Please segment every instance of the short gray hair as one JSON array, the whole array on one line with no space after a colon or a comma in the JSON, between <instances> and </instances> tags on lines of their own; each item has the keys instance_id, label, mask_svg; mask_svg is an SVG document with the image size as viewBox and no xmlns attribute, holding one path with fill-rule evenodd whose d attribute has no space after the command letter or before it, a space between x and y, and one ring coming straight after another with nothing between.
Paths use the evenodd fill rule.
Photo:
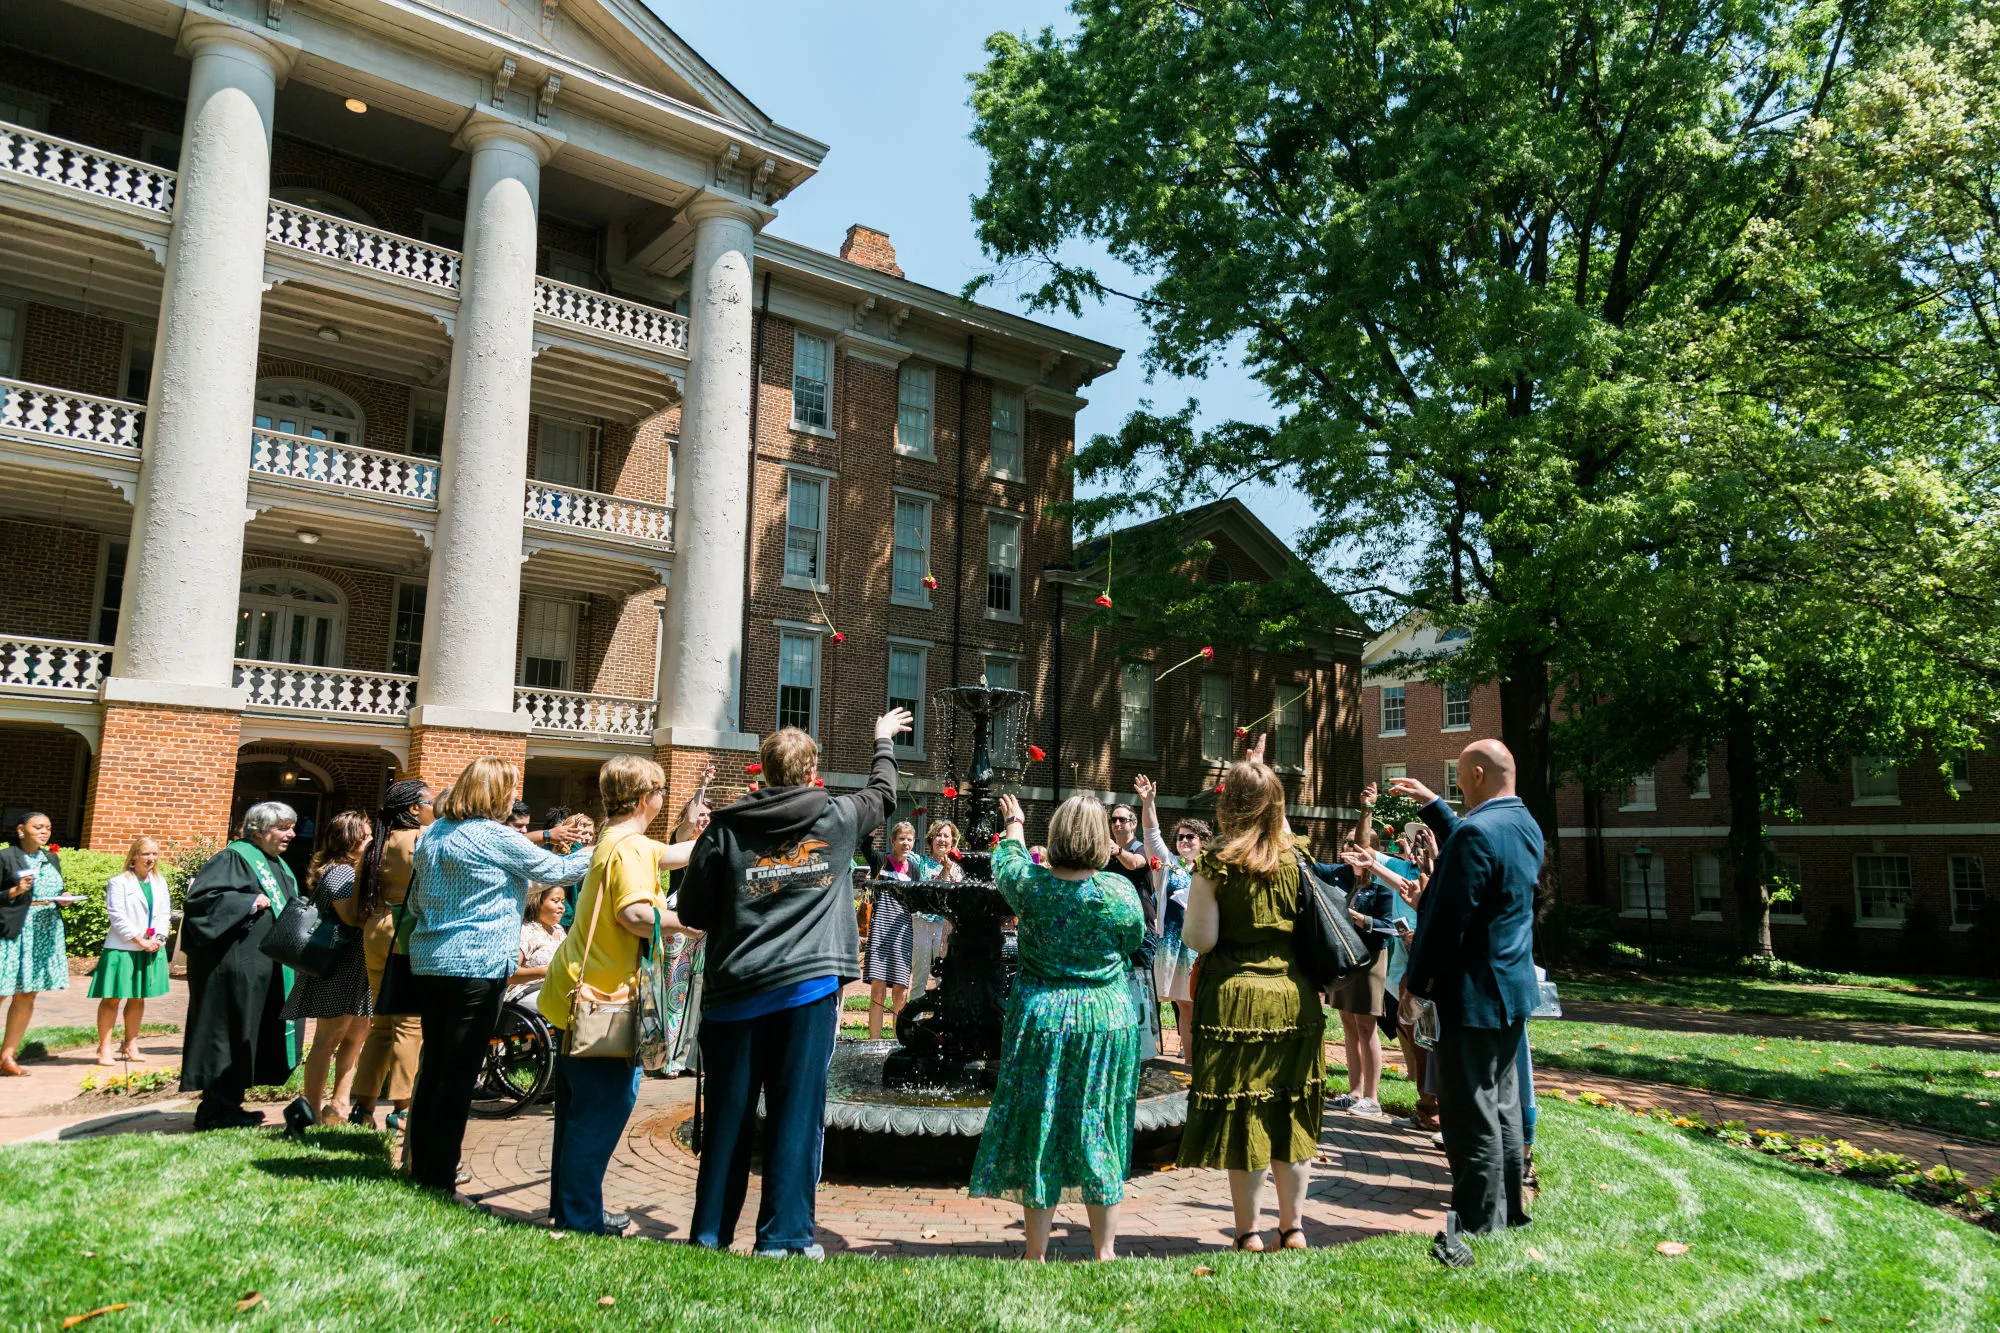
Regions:
<instances>
[{"instance_id":1,"label":"short gray hair","mask_svg":"<svg viewBox=\"0 0 2000 1333\"><path fill-rule=\"evenodd\" d=\"M266 801L254 805L245 813L242 823L242 830L244 838L253 838L283 825L298 823L298 815L292 807L280 801Z\"/></svg>"}]
</instances>

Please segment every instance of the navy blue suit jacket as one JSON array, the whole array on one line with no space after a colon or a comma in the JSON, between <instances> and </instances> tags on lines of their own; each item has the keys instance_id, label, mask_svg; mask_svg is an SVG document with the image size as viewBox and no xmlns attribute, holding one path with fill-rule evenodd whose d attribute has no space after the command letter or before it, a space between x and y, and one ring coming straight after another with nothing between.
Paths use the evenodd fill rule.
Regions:
<instances>
[{"instance_id":1,"label":"navy blue suit jacket","mask_svg":"<svg viewBox=\"0 0 2000 1333\"><path fill-rule=\"evenodd\" d=\"M1498 1029L1524 1017L1536 1006L1539 991L1532 959L1533 906L1545 845L1538 825L1517 796L1490 799L1460 819L1441 798L1426 805L1419 814L1439 839L1440 856L1419 911L1405 980L1415 992L1436 1002L1442 1020L1473 1028Z\"/></svg>"}]
</instances>

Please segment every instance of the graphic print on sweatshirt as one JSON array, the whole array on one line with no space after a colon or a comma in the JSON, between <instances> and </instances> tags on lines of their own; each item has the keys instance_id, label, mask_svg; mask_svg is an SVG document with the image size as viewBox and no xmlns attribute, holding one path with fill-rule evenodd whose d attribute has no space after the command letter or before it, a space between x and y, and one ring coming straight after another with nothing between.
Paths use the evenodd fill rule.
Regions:
<instances>
[{"instance_id":1,"label":"graphic print on sweatshirt","mask_svg":"<svg viewBox=\"0 0 2000 1333\"><path fill-rule=\"evenodd\" d=\"M775 851L758 856L745 873L744 895L753 901L786 889L825 889L833 883L833 866L823 854L829 845L825 840L807 835L778 847Z\"/></svg>"}]
</instances>

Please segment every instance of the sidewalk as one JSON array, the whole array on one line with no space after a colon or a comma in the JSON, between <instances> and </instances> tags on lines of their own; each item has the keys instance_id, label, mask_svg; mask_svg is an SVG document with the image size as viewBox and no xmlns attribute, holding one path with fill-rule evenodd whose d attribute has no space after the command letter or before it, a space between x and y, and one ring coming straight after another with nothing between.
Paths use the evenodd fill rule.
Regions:
<instances>
[{"instance_id":1,"label":"sidewalk","mask_svg":"<svg viewBox=\"0 0 2000 1333\"><path fill-rule=\"evenodd\" d=\"M2000 1035L1863 1020L1816 1020L1660 1005L1564 999L1564 1020L1630 1026L1652 1030L1755 1035L1819 1042L1832 1041L1891 1046L1906 1046L1974 1052L2000 1052Z\"/></svg>"}]
</instances>

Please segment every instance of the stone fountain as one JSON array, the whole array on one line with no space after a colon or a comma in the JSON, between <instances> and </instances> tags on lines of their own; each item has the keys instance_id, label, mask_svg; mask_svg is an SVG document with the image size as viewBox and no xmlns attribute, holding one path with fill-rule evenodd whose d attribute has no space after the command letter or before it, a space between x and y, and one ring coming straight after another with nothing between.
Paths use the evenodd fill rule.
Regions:
<instances>
[{"instance_id":1,"label":"stone fountain","mask_svg":"<svg viewBox=\"0 0 2000 1333\"><path fill-rule=\"evenodd\" d=\"M961 710L972 722L971 758L962 795L962 880L910 884L899 880L868 880L873 891L894 893L910 910L943 916L952 926L947 956L935 968L938 984L922 996L912 995L896 1020L896 1041L839 1041L829 1071L825 1159L828 1170L907 1178L945 1177L961 1181L969 1174L999 1071L1006 1006L1012 979L1001 929L1012 913L991 879L991 846L1000 828L991 789L996 773L1019 773L1026 763L1025 692L982 684L937 690L933 702ZM1142 1073L1135 1127L1135 1160L1171 1155L1185 1121L1187 1079L1181 1068L1154 1061Z\"/></svg>"}]
</instances>

